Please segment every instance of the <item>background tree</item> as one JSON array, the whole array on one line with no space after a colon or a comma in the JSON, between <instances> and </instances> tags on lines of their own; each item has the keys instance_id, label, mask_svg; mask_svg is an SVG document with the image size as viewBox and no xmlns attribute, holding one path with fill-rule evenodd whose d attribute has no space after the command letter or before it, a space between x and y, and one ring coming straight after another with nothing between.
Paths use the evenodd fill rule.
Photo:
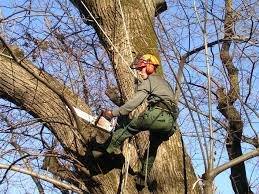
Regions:
<instances>
[{"instance_id":1,"label":"background tree","mask_svg":"<svg viewBox=\"0 0 259 194\"><path fill-rule=\"evenodd\" d=\"M162 12L166 9L164 1L96 1L72 1L77 10L68 1L54 0L44 1L16 1L9 3L0 3L2 12L1 27L1 38L7 45L1 46L0 85L1 106L1 164L1 168L13 168L22 167L27 169L26 173L32 176L38 192L43 193L49 190L59 190L65 193L70 190L94 193L136 192L132 172L128 176L122 167L123 163L118 160L106 161L105 165L91 157L90 152L96 141L104 142L108 135L93 128L75 117L68 107L76 106L87 112L96 113L103 107L113 107L114 103L121 104L131 96L134 90L132 73L128 67L135 54L148 52L156 55L160 54L164 74L174 88L176 77L183 82L178 90L181 110L179 124L190 155L195 168L200 175L205 173L203 177L206 188L210 191L218 188L212 187L212 182L216 174L234 165L227 162L226 153L233 153L233 149L224 150L225 145L230 148L233 142L245 151L243 161L258 155L258 151L248 152L258 146L258 138L255 122L258 117L257 94L259 89L254 84L258 78L257 58L256 53L258 46L257 35L258 31L256 9L256 1L232 3L228 1L193 2L167 1L168 11ZM171 193L199 192L197 183L194 192L191 187L196 180L189 159L183 151L179 132L161 146L151 177L157 184L143 192ZM136 172L139 167L138 159L146 148L146 134L142 133L129 144L125 144L123 153L129 161L130 167ZM251 179L244 182L246 186L245 191L256 190L258 181L254 160L249 160L250 164L248 170L242 170L241 180L246 180L245 171ZM2 178L3 189L10 191L10 181L17 183L22 176L11 180L12 173L8 169ZM238 120L226 110L235 110ZM31 168L35 172L46 173L44 177L32 173ZM238 192L242 191L235 187L236 178L233 182L233 191ZM238 128L238 137L234 127L238 123L243 128ZM235 156L228 156L233 161L234 157L242 156L242 151ZM26 189L31 190L36 187L30 184ZM49 184L40 180L45 180L53 184L56 188ZM132 143L137 147L138 157L136 150L132 147ZM225 118L217 111L216 105ZM178 63L181 67L177 75ZM109 98L104 94L107 89ZM253 144L241 143L240 140ZM225 166L216 167L226 162Z\"/></svg>"}]
</instances>

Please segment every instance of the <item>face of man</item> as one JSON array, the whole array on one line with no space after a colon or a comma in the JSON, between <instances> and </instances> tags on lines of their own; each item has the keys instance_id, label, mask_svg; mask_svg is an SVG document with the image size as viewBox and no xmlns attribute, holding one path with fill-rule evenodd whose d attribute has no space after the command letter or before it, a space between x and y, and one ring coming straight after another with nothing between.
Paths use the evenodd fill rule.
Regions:
<instances>
[{"instance_id":1,"label":"face of man","mask_svg":"<svg viewBox=\"0 0 259 194\"><path fill-rule=\"evenodd\" d=\"M147 79L148 78L148 74L146 72L146 67L141 67L143 68L138 68L137 70L138 76L139 74L142 78L143 79Z\"/></svg>"}]
</instances>

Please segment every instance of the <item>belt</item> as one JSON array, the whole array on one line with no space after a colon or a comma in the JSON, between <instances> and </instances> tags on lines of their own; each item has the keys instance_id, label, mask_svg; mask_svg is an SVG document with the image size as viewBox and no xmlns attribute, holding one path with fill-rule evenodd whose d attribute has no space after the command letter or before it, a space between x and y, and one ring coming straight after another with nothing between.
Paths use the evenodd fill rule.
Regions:
<instances>
[{"instance_id":1,"label":"belt","mask_svg":"<svg viewBox=\"0 0 259 194\"><path fill-rule=\"evenodd\" d=\"M167 104L169 103L161 102L159 102L154 105L158 107L159 107L168 111L172 108L171 105Z\"/></svg>"},{"instance_id":2,"label":"belt","mask_svg":"<svg viewBox=\"0 0 259 194\"><path fill-rule=\"evenodd\" d=\"M158 102L150 105L152 106L150 107L157 107L165 111L171 112L173 107L173 104L170 102L160 102L162 101Z\"/></svg>"},{"instance_id":3,"label":"belt","mask_svg":"<svg viewBox=\"0 0 259 194\"><path fill-rule=\"evenodd\" d=\"M159 102L152 104L149 105L149 108L153 107L158 108L169 113L170 114L176 119L178 117L179 111L175 104L173 102L163 101L159 101Z\"/></svg>"}]
</instances>

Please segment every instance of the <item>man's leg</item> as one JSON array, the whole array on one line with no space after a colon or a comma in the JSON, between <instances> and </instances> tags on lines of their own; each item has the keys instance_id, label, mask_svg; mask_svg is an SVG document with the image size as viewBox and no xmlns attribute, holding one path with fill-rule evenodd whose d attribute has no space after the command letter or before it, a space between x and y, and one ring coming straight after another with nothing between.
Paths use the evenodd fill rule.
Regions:
<instances>
[{"instance_id":1,"label":"man's leg","mask_svg":"<svg viewBox=\"0 0 259 194\"><path fill-rule=\"evenodd\" d=\"M115 152L120 149L120 147L124 140L130 137L131 137L141 131L141 130L143 123L143 115L138 116L140 117L133 118L133 119L129 121L129 119L125 119L125 116L120 122L120 126L122 126L122 127L114 132L112 138L111 142L107 148L106 151L109 153Z\"/></svg>"},{"instance_id":2,"label":"man's leg","mask_svg":"<svg viewBox=\"0 0 259 194\"><path fill-rule=\"evenodd\" d=\"M110 154L114 152L114 153L118 153L119 150L120 152L120 148L125 139L126 139L133 136L134 134L127 130L127 128L121 128L117 130L113 133L112 138L110 143L106 149L106 151Z\"/></svg>"},{"instance_id":3,"label":"man's leg","mask_svg":"<svg viewBox=\"0 0 259 194\"><path fill-rule=\"evenodd\" d=\"M163 142L163 138L159 137L162 135L159 133L150 133L150 140L149 149L146 150L144 156L141 160L142 166L142 168L137 178L136 185L138 189L138 190L142 190L145 186L147 184L147 180L145 180L148 176L151 170L156 157L158 146Z\"/></svg>"},{"instance_id":4,"label":"man's leg","mask_svg":"<svg viewBox=\"0 0 259 194\"><path fill-rule=\"evenodd\" d=\"M150 133L150 138L149 149L146 150L144 156L144 158L142 160L142 167L141 174L145 176L146 174L148 175L151 170L156 157L158 148L161 143L165 140L165 135L160 133Z\"/></svg>"}]
</instances>

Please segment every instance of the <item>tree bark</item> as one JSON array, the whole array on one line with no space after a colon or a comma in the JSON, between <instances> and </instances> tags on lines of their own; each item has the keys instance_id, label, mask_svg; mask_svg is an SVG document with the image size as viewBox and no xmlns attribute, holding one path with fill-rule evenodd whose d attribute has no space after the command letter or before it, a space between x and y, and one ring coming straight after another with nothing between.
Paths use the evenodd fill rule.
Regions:
<instances>
[{"instance_id":1,"label":"tree bark","mask_svg":"<svg viewBox=\"0 0 259 194\"><path fill-rule=\"evenodd\" d=\"M93 167L91 160L88 160L90 150L87 144L94 138L100 139L103 141L109 136L103 132L92 127L83 122L82 121L83 131L78 131L74 124L74 120L70 111L66 108L66 104L51 90L32 75L21 67L17 62L7 56L0 55L0 98L2 98L12 102L29 113L36 118L38 118L43 124L47 126L59 141L67 153L71 155L71 158L75 158L77 162L75 162L75 167L80 173L84 173L84 176L89 177ZM56 80L45 72L38 69L28 61L25 61L24 64L54 87L63 93L73 106L79 107L83 111L90 113L89 108L79 97L74 94L70 90L57 80ZM78 178L78 182L83 182L84 178L81 181L79 174L74 176ZM83 168L88 169L83 171Z\"/></svg>"},{"instance_id":2,"label":"tree bark","mask_svg":"<svg viewBox=\"0 0 259 194\"><path fill-rule=\"evenodd\" d=\"M238 70L234 65L231 57L229 51L230 45L231 47L231 40L234 35L233 29L234 23L234 16L232 4L232 0L226 0L225 2L226 14L225 12L224 31L224 39L229 40L229 41L223 41L221 49L220 56L222 63L227 71L230 87L229 91L225 92L225 88L219 88L217 92L218 96L218 109L222 114L228 120L229 124L227 131L227 137L226 146L229 158L229 160L232 160L242 155L243 155L241 147L241 141L243 130L243 122L240 114L238 110L234 106L234 104L240 96L239 95L240 89L239 87ZM247 194L252 192L248 184L244 162L240 162L240 163L232 167L231 168L231 173L230 178L234 192Z\"/></svg>"},{"instance_id":3,"label":"tree bark","mask_svg":"<svg viewBox=\"0 0 259 194\"><path fill-rule=\"evenodd\" d=\"M134 56L131 57L132 53L138 54L149 53L153 54L159 58L157 46L157 38L154 29L154 19L156 14L157 6L161 5L161 1L156 1L159 3L154 5L154 1L150 0L140 1L142 0L133 1L123 0L119 1L109 0L102 1L98 0L77 1L73 0L73 2L88 21L96 19L98 25L94 22L88 22L88 24L92 25L96 31L106 50L112 62L122 97L124 101L130 98L134 92L134 83L133 76L129 68ZM150 177L157 180L158 184L156 192L159 193L188 193L199 193L199 189L191 190L191 185L195 182L196 178L192 168L190 160L186 155L181 142L180 133L176 133L169 141L165 142L160 146L156 160ZM136 142L143 142L142 139L138 141L138 137ZM131 167L135 165L131 162ZM186 173L188 178L183 175ZM160 68L160 74L162 71ZM142 145L136 145L140 147ZM134 158L132 161L136 161Z\"/></svg>"}]
</instances>

